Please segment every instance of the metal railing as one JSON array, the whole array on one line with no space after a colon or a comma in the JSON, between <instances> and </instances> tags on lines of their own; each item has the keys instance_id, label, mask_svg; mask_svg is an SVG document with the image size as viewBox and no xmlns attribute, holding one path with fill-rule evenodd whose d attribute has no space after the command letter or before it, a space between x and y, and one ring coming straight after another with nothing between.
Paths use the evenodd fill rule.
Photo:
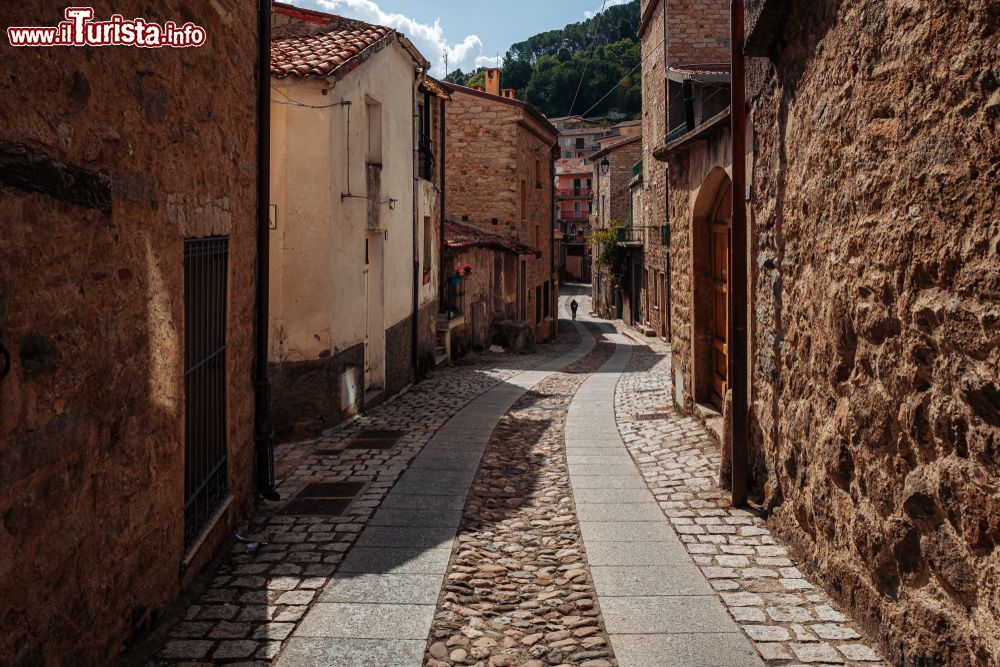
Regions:
<instances>
[{"instance_id":1,"label":"metal railing","mask_svg":"<svg viewBox=\"0 0 1000 667\"><path fill-rule=\"evenodd\" d=\"M592 197L593 192L592 188L586 187L575 187L573 188L562 188L556 190L556 196L560 198L574 198L578 197L583 198L588 198Z\"/></svg>"},{"instance_id":2,"label":"metal railing","mask_svg":"<svg viewBox=\"0 0 1000 667\"><path fill-rule=\"evenodd\" d=\"M617 242L621 245L631 246L635 246L658 243L664 246L670 246L670 230L669 225L641 226L628 226L615 228Z\"/></svg>"},{"instance_id":3,"label":"metal railing","mask_svg":"<svg viewBox=\"0 0 1000 667\"><path fill-rule=\"evenodd\" d=\"M186 551L196 542L228 494L227 463L227 330L228 236L184 240L184 389L185 411L184 464L184 546Z\"/></svg>"}]
</instances>

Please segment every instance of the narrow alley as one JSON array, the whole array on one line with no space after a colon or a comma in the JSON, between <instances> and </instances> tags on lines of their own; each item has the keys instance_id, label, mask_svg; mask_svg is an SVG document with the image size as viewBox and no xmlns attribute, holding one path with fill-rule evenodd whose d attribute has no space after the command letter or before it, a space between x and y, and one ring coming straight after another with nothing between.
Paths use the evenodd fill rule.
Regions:
<instances>
[{"instance_id":1,"label":"narrow alley","mask_svg":"<svg viewBox=\"0 0 1000 667\"><path fill-rule=\"evenodd\" d=\"M1000 0L560 0L483 3L436 0L100 0L88 6L21 0L0 7L0 667L1000 667Z\"/></svg>"},{"instance_id":2,"label":"narrow alley","mask_svg":"<svg viewBox=\"0 0 1000 667\"><path fill-rule=\"evenodd\" d=\"M493 667L698 665L707 667L799 664L880 665L879 655L819 588L813 586L752 511L730 508L715 480L719 453L700 426L672 411L664 394L670 359L664 346L623 335L612 323L586 316L591 302L581 289L566 285L561 302L561 334L534 357L484 352L452 367L359 418L330 429L316 440L285 445L277 449L280 501L262 510L196 599L144 649L156 651L150 665L190 664L331 665L380 667L478 665ZM581 304L579 320L572 322L567 303L574 298Z\"/></svg>"}]
</instances>

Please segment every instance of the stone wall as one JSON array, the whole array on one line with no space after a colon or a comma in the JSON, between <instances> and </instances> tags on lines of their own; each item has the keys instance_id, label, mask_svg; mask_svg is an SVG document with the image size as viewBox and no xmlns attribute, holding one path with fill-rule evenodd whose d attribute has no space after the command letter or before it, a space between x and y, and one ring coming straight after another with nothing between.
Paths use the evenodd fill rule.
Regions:
<instances>
[{"instance_id":1,"label":"stone wall","mask_svg":"<svg viewBox=\"0 0 1000 667\"><path fill-rule=\"evenodd\" d=\"M505 236L516 233L515 220L517 213L517 120L520 114L518 109L502 102L458 92L447 106L446 137L446 215L457 220L463 220Z\"/></svg>"},{"instance_id":2,"label":"stone wall","mask_svg":"<svg viewBox=\"0 0 1000 667\"><path fill-rule=\"evenodd\" d=\"M358 414L362 408L363 390L364 344L360 343L315 360L273 362L269 364L272 387L272 426L279 440L292 441L313 437L351 416ZM350 373L357 389L353 397L346 395L343 376Z\"/></svg>"},{"instance_id":3,"label":"stone wall","mask_svg":"<svg viewBox=\"0 0 1000 667\"><path fill-rule=\"evenodd\" d=\"M668 274L669 247L662 245L658 227L667 223L666 165L653 157L654 150L662 144L667 133L667 117L666 48L673 46L674 36L672 30L669 45L664 45L664 2L658 2L641 40L643 59L642 77L643 89L643 122L642 135L643 185L640 207L634 211L633 225L644 228L642 234L644 239L643 258L644 271L650 275L650 280L640 292L641 306L641 323L650 325L660 337L666 335L666 317L654 307L659 299L654 298L652 281ZM634 279L643 280L643 276L634 276Z\"/></svg>"},{"instance_id":4,"label":"stone wall","mask_svg":"<svg viewBox=\"0 0 1000 667\"><path fill-rule=\"evenodd\" d=\"M996 215L1000 178L997 4L983 0L917 3L828 0L793 5L772 59L749 60L748 87L752 137L751 427L756 489L784 536L883 644L891 662L906 665L996 665L1000 659L1000 296L1000 217Z\"/></svg>"},{"instance_id":5,"label":"stone wall","mask_svg":"<svg viewBox=\"0 0 1000 667\"><path fill-rule=\"evenodd\" d=\"M253 502L253 420L252 372L255 260L256 151L255 108L256 16L254 4L223 2L194 5L176 0L93 2L97 19L116 13L160 23L193 21L207 29L207 44L186 50L129 48L13 48L0 39L0 148L8 165L0 179L0 340L13 354L11 374L0 382L0 547L0 663L11 665L108 664L128 642L142 635ZM189 562L184 562L184 238L229 235L229 291L227 340L229 483L232 503ZM61 4L28 0L0 8L0 24L50 26L63 19ZM13 142L37 154L31 170L10 153ZM12 173L29 174L19 187L12 187ZM53 177L67 168L75 173L72 182Z\"/></svg>"},{"instance_id":6,"label":"stone wall","mask_svg":"<svg viewBox=\"0 0 1000 667\"><path fill-rule=\"evenodd\" d=\"M723 0L667 0L668 5L667 15L669 38L667 45L669 66L729 63L731 59L729 30L730 16L730 3Z\"/></svg>"},{"instance_id":7,"label":"stone wall","mask_svg":"<svg viewBox=\"0 0 1000 667\"><path fill-rule=\"evenodd\" d=\"M451 218L465 221L489 232L515 238L537 250L537 255L526 257L526 319L534 325L539 339L549 338L551 328L550 318L536 319L537 288L548 284L551 291L550 314L554 313L558 287L553 285L551 270L553 181L549 176L551 149L557 136L525 109L513 102L453 87L453 98L447 109L446 214ZM521 199L523 191L527 216L521 217Z\"/></svg>"},{"instance_id":8,"label":"stone wall","mask_svg":"<svg viewBox=\"0 0 1000 667\"><path fill-rule=\"evenodd\" d=\"M608 174L601 174L599 166L595 167L595 211L597 215L597 228L608 228L613 221L625 225L631 219L632 195L629 183L632 177L632 168L643 156L643 144L640 140L609 150L606 155L609 165ZM595 311L603 317L614 319L617 313L610 283L610 274L607 268L594 261L593 295Z\"/></svg>"},{"instance_id":9,"label":"stone wall","mask_svg":"<svg viewBox=\"0 0 1000 667\"><path fill-rule=\"evenodd\" d=\"M698 386L704 384L695 377L696 370L711 377L711 364L695 358L697 354L710 349L713 343L707 320L711 315L711 292L704 289L710 279L710 249L707 242L711 221L706 213L724 180L731 178L731 134L728 127L722 126L703 140L695 141L673 152L668 158L670 223L671 229L671 284L672 364L675 404L688 414L697 417L701 414L694 404L708 402L706 395L698 395Z\"/></svg>"},{"instance_id":10,"label":"stone wall","mask_svg":"<svg viewBox=\"0 0 1000 667\"><path fill-rule=\"evenodd\" d=\"M413 317L409 316L386 330L386 374L385 395L389 396L395 394L414 381L413 346Z\"/></svg>"}]
</instances>

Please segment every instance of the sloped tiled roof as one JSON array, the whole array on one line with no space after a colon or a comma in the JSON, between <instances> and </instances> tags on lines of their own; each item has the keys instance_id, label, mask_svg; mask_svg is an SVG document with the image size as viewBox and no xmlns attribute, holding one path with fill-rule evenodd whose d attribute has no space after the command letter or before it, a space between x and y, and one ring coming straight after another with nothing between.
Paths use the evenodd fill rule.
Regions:
<instances>
[{"instance_id":1,"label":"sloped tiled roof","mask_svg":"<svg viewBox=\"0 0 1000 667\"><path fill-rule=\"evenodd\" d=\"M451 100L451 96L442 86L439 81L425 74L422 79L421 85L432 94L440 98L447 100Z\"/></svg>"},{"instance_id":2,"label":"sloped tiled roof","mask_svg":"<svg viewBox=\"0 0 1000 667\"><path fill-rule=\"evenodd\" d=\"M394 32L391 28L369 24L357 26L345 26L315 35L277 39L272 42L271 71L273 76L280 78L290 75L303 77L312 75L323 77L333 74L340 68L370 52L380 49L392 40Z\"/></svg>"},{"instance_id":3,"label":"sloped tiled roof","mask_svg":"<svg viewBox=\"0 0 1000 667\"><path fill-rule=\"evenodd\" d=\"M535 249L514 239L487 232L470 225L451 220L445 222L445 250L460 251L468 248L477 247L503 251L513 254L537 254Z\"/></svg>"},{"instance_id":4,"label":"sloped tiled roof","mask_svg":"<svg viewBox=\"0 0 1000 667\"><path fill-rule=\"evenodd\" d=\"M304 77L309 76L326 77L334 75L339 79L369 57L395 41L408 53L415 63L427 67L429 63L403 34L391 28L279 2L272 2L274 13L284 19L282 26L274 35L271 44L271 74L278 79L290 76Z\"/></svg>"}]
</instances>

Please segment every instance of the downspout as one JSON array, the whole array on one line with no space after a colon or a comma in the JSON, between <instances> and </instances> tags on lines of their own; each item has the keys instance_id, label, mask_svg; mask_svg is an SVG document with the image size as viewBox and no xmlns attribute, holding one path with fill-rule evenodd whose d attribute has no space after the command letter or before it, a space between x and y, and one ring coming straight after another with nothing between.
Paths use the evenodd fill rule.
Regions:
<instances>
[{"instance_id":1,"label":"downspout","mask_svg":"<svg viewBox=\"0 0 1000 667\"><path fill-rule=\"evenodd\" d=\"M414 382L419 379L419 292L420 286L419 225L420 214L419 207L420 168L419 121L419 105L418 101L419 89L425 71L425 67L418 67L412 93L413 164L412 257L413 268L412 277L412 295L411 358ZM424 111L429 114L429 109Z\"/></svg>"},{"instance_id":2,"label":"downspout","mask_svg":"<svg viewBox=\"0 0 1000 667\"><path fill-rule=\"evenodd\" d=\"M748 307L747 242L746 185L746 95L744 49L745 12L744 0L731 0L731 29L732 83L731 90L733 182L732 187L732 233L730 259L730 345L732 404L731 460L732 464L732 505L739 506L746 505L749 485L748 434L747 312Z\"/></svg>"},{"instance_id":3,"label":"downspout","mask_svg":"<svg viewBox=\"0 0 1000 667\"><path fill-rule=\"evenodd\" d=\"M270 140L270 78L271 0L259 0L258 19L257 126L257 238L255 350L255 365L253 379L255 398L254 438L256 465L257 491L265 500L276 501L281 498L275 489L273 443L271 416L270 385L268 374L269 292L269 266Z\"/></svg>"},{"instance_id":4,"label":"downspout","mask_svg":"<svg viewBox=\"0 0 1000 667\"><path fill-rule=\"evenodd\" d=\"M439 150L440 191L439 196L440 209L439 274L439 309L440 313L446 300L445 249L446 245L445 234L446 208L446 100L442 98L440 104L439 133L440 137Z\"/></svg>"},{"instance_id":5,"label":"downspout","mask_svg":"<svg viewBox=\"0 0 1000 667\"><path fill-rule=\"evenodd\" d=\"M559 306L556 301L558 292L557 283L558 278L555 266L555 237L557 210L557 204L555 194L555 161L558 154L558 146L553 146L550 150L550 176L548 184L550 191L551 208L550 215L550 313L551 320L550 327L550 337L555 340L557 332Z\"/></svg>"}]
</instances>

